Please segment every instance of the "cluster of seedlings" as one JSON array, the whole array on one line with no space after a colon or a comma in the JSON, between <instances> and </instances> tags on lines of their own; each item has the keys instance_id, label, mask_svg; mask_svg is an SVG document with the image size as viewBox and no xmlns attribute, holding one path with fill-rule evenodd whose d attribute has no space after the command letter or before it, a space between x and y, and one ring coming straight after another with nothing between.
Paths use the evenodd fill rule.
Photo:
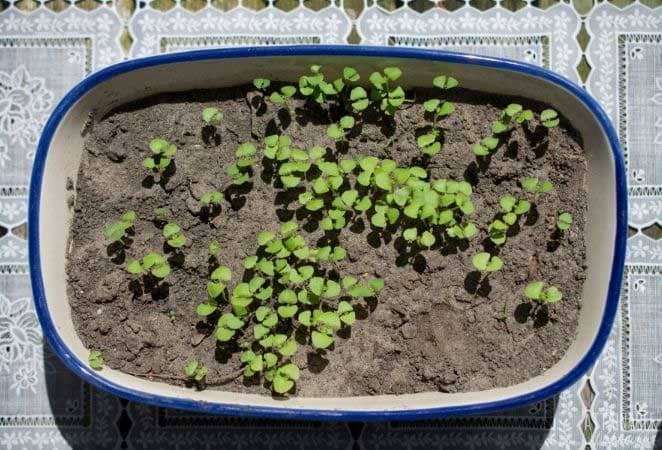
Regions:
<instances>
[{"instance_id":1,"label":"cluster of seedlings","mask_svg":"<svg viewBox=\"0 0 662 450\"><path fill-rule=\"evenodd\" d=\"M444 241L468 241L484 233L492 244L471 259L482 281L505 266L497 254L522 217L528 215L538 198L555 189L550 180L528 177L520 180L521 190L503 196L490 224L472 222L475 211L472 185L467 181L441 178L432 180L425 164L443 150L443 120L455 111L455 104L445 99L447 92L460 84L455 77L440 75L431 80L439 95L423 103L428 128L416 141L422 155L419 164L400 165L391 159L365 155L346 159L324 147L298 148L287 134L266 135L261 142L244 142L235 151L235 161L225 169L235 186L250 183L263 161L274 172L273 187L292 193L309 218L313 216L330 241L363 215L377 232L398 234L413 251L438 248ZM216 340L241 349L242 376L270 387L279 396L292 391L300 374L292 358L302 345L294 339L294 332L304 334L306 344L315 349L332 349L338 331L355 324L357 300L376 298L385 283L382 279L339 273L337 263L348 257L346 249L336 245L310 247L297 222L289 221L276 230L264 230L256 236L255 252L243 260L243 273L233 273L228 266L216 264L207 279L207 298L192 306L200 317L214 321ZM286 85L273 89L269 79L254 79L253 84L262 93L261 104L271 103L280 108L290 108L290 101L298 95L318 104L333 101L345 114L327 128L327 136L336 141L345 141L368 108L389 118L408 100L404 89L397 84L403 72L392 66L370 75L368 87L353 85L362 78L354 68L346 67L337 79L327 80L320 65L312 65L309 73L300 77L298 86ZM536 113L517 104L509 104L490 126L491 133L470 148L479 160L488 158L505 142L513 129L535 119ZM157 285L171 274L171 267L163 254L151 252L128 262L125 269L147 288ZM160 137L148 142L151 155L143 160L143 166L153 174L161 174L172 165L178 148ZM161 221L164 244L172 250L182 251L188 241L180 226L169 219L168 207L156 208L154 220ZM127 246L137 217L131 210L106 228L105 237L119 246ZM539 280L528 284L521 295L541 305L562 300L560 289ZM208 368L192 360L182 369L189 383L203 389ZM219 212L224 202L224 190L205 193L200 199L201 207L211 213ZM201 111L203 126L216 126L223 121L223 114L212 106ZM537 119L546 128L558 127L559 117L555 110L545 109ZM572 225L571 214L556 212L558 233L562 233ZM221 249L217 241L209 242L209 256L218 264ZM99 351L90 353L90 366L99 370L104 362Z\"/></svg>"}]
</instances>

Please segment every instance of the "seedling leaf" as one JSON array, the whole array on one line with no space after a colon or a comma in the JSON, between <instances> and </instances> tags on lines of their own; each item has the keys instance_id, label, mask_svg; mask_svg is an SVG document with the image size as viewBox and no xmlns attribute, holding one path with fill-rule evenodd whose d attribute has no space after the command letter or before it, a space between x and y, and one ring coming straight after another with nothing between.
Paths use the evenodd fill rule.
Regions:
<instances>
[{"instance_id":1,"label":"seedling leaf","mask_svg":"<svg viewBox=\"0 0 662 450\"><path fill-rule=\"evenodd\" d=\"M572 216L569 212L563 212L558 216L556 224L558 229L562 231L569 229L573 222Z\"/></svg>"},{"instance_id":2,"label":"seedling leaf","mask_svg":"<svg viewBox=\"0 0 662 450\"><path fill-rule=\"evenodd\" d=\"M544 283L540 281L536 281L528 284L525 288L525 293L526 297L530 299L537 300L541 298L542 291L544 286Z\"/></svg>"},{"instance_id":3,"label":"seedling leaf","mask_svg":"<svg viewBox=\"0 0 662 450\"><path fill-rule=\"evenodd\" d=\"M311 335L312 339L312 344L314 348L323 349L327 348L334 343L335 339L331 336L317 331L313 331Z\"/></svg>"},{"instance_id":4,"label":"seedling leaf","mask_svg":"<svg viewBox=\"0 0 662 450\"><path fill-rule=\"evenodd\" d=\"M203 121L209 124L215 124L219 123L223 118L223 114L217 108L213 107L208 107L203 110L202 115Z\"/></svg>"},{"instance_id":5,"label":"seedling leaf","mask_svg":"<svg viewBox=\"0 0 662 450\"><path fill-rule=\"evenodd\" d=\"M91 368L98 371L99 370L103 369L104 359L101 352L101 351L96 350L92 350L89 355L88 357L88 361Z\"/></svg>"}]
</instances>

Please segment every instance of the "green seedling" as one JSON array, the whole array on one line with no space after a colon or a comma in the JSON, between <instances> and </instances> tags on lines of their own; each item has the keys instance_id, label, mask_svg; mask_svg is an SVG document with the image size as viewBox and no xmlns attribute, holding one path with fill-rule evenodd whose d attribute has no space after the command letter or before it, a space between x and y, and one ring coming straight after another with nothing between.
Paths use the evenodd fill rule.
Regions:
<instances>
[{"instance_id":1,"label":"green seedling","mask_svg":"<svg viewBox=\"0 0 662 450\"><path fill-rule=\"evenodd\" d=\"M189 380L198 384L203 382L208 372L208 368L205 366L200 364L196 361L192 360L185 366L184 371L185 375Z\"/></svg>"},{"instance_id":2,"label":"green seedling","mask_svg":"<svg viewBox=\"0 0 662 450\"><path fill-rule=\"evenodd\" d=\"M490 155L493 151L497 149L500 143L500 136L512 129L512 123L521 124L533 119L533 111L524 108L519 104L509 104L502 113L500 120L491 122L490 128L492 135L484 138L478 143L474 145L472 149L475 155L482 157Z\"/></svg>"},{"instance_id":3,"label":"green seedling","mask_svg":"<svg viewBox=\"0 0 662 450\"><path fill-rule=\"evenodd\" d=\"M265 137L265 142L264 156L269 159L281 161L289 159L291 155L292 151L291 145L292 141L290 137L286 135L270 135Z\"/></svg>"},{"instance_id":4,"label":"green seedling","mask_svg":"<svg viewBox=\"0 0 662 450\"><path fill-rule=\"evenodd\" d=\"M167 218L172 216L172 211L167 207L158 207L154 209L154 214L159 221L165 221Z\"/></svg>"},{"instance_id":5,"label":"green seedling","mask_svg":"<svg viewBox=\"0 0 662 450\"><path fill-rule=\"evenodd\" d=\"M170 222L165 225L162 231L163 235L166 239L168 245L173 248L180 248L186 245L187 241L186 237L182 233L181 227L175 223Z\"/></svg>"},{"instance_id":6,"label":"green seedling","mask_svg":"<svg viewBox=\"0 0 662 450\"><path fill-rule=\"evenodd\" d=\"M315 164L321 175L312 182L312 188L315 194L321 195L331 191L337 191L342 186L344 179L341 169L336 162L319 161Z\"/></svg>"},{"instance_id":7,"label":"green seedling","mask_svg":"<svg viewBox=\"0 0 662 450\"><path fill-rule=\"evenodd\" d=\"M155 172L161 173L170 165L177 150L176 146L160 138L150 140L149 148L153 155L154 156L143 159L142 166Z\"/></svg>"},{"instance_id":8,"label":"green seedling","mask_svg":"<svg viewBox=\"0 0 662 450\"><path fill-rule=\"evenodd\" d=\"M269 335L272 330L279 322L278 314L269 307L262 305L257 308L255 312L255 317L258 322L253 329L253 335L255 339L259 341L266 336Z\"/></svg>"},{"instance_id":9,"label":"green seedling","mask_svg":"<svg viewBox=\"0 0 662 450\"><path fill-rule=\"evenodd\" d=\"M261 78L257 78L253 80L253 85L259 90L264 94L271 84L271 81L267 79Z\"/></svg>"},{"instance_id":10,"label":"green seedling","mask_svg":"<svg viewBox=\"0 0 662 450\"><path fill-rule=\"evenodd\" d=\"M365 110L369 106L370 102L367 91L361 86L357 86L352 89L350 93L350 97L351 105L355 111L359 112Z\"/></svg>"},{"instance_id":11,"label":"green seedling","mask_svg":"<svg viewBox=\"0 0 662 450\"><path fill-rule=\"evenodd\" d=\"M278 355L272 352L266 352L262 354L257 354L251 350L247 350L242 353L241 362L246 365L244 371L244 376L248 378L260 373L269 383L273 392L283 395L292 390L295 386L295 382L299 379L300 373L299 369L294 363L286 363L276 367L278 363L279 359ZM271 335L277 336L282 340L286 339L286 335ZM296 345L295 341L286 341L289 343Z\"/></svg>"},{"instance_id":12,"label":"green seedling","mask_svg":"<svg viewBox=\"0 0 662 450\"><path fill-rule=\"evenodd\" d=\"M456 239L464 239L468 240L474 238L478 233L478 229L476 225L470 222L465 223L458 223L447 228L446 232L449 237Z\"/></svg>"},{"instance_id":13,"label":"green seedling","mask_svg":"<svg viewBox=\"0 0 662 450\"><path fill-rule=\"evenodd\" d=\"M171 269L168 263L162 255L151 251L140 260L132 260L127 266L127 272L133 275L143 276L150 275L158 279L165 279L170 273Z\"/></svg>"},{"instance_id":14,"label":"green seedling","mask_svg":"<svg viewBox=\"0 0 662 450\"><path fill-rule=\"evenodd\" d=\"M423 106L426 111L433 114L433 127L431 131L418 137L417 144L423 153L430 156L437 154L441 149L441 145L439 138L442 132L441 128L436 125L438 120L452 113L455 109L455 105L451 102L438 99L431 99L424 102ZM442 90L447 90L455 87L459 84L455 78L443 75L439 75L432 80L434 86Z\"/></svg>"},{"instance_id":15,"label":"green seedling","mask_svg":"<svg viewBox=\"0 0 662 450\"><path fill-rule=\"evenodd\" d=\"M296 353L298 347L296 343L293 339L288 339L285 334L267 332L260 338L256 338L261 349L280 354L282 356L288 357ZM254 367L249 367L250 370L254 372L260 372ZM268 368L276 364L269 363L269 362L267 357ZM249 374L245 373L246 376L251 376L249 370ZM257 335L256 330L253 335ZM272 361L276 361L272 357Z\"/></svg>"},{"instance_id":16,"label":"green seedling","mask_svg":"<svg viewBox=\"0 0 662 450\"><path fill-rule=\"evenodd\" d=\"M536 199L542 194L547 193L553 190L553 184L548 180L542 180L536 177L529 177L522 180L521 183L522 188L534 195Z\"/></svg>"},{"instance_id":17,"label":"green seedling","mask_svg":"<svg viewBox=\"0 0 662 450\"><path fill-rule=\"evenodd\" d=\"M323 311L320 309L314 309L313 311L307 310L299 314L298 319L299 323L303 326L314 329L311 333L311 342L313 347L317 349L325 349L331 346L335 341L334 332L342 327L339 314L335 311Z\"/></svg>"},{"instance_id":18,"label":"green seedling","mask_svg":"<svg viewBox=\"0 0 662 450\"><path fill-rule=\"evenodd\" d=\"M319 65L312 65L310 68L310 74L299 77L299 90L301 94L307 97L310 97L320 104L324 103L328 97L339 94L343 89L345 85L344 81L340 78L337 79L330 83L326 81L324 75L321 71L322 67Z\"/></svg>"},{"instance_id":19,"label":"green seedling","mask_svg":"<svg viewBox=\"0 0 662 450\"><path fill-rule=\"evenodd\" d=\"M202 112L202 118L205 123L209 125L216 125L220 123L223 118L223 113L218 110L217 108L213 107L207 107Z\"/></svg>"},{"instance_id":20,"label":"green seedling","mask_svg":"<svg viewBox=\"0 0 662 450\"><path fill-rule=\"evenodd\" d=\"M396 67L386 67L382 73L378 72L374 72L370 75L369 79L372 86L370 93L370 99L374 102L378 103L381 111L388 115L392 116L402 104L405 100L405 90L400 86L393 86L393 83L401 77L402 71Z\"/></svg>"},{"instance_id":21,"label":"green seedling","mask_svg":"<svg viewBox=\"0 0 662 450\"><path fill-rule=\"evenodd\" d=\"M458 80L451 76L441 75L437 75L433 80L433 85L439 89L446 90L454 88L458 86L459 84Z\"/></svg>"},{"instance_id":22,"label":"green seedling","mask_svg":"<svg viewBox=\"0 0 662 450\"><path fill-rule=\"evenodd\" d=\"M563 296L560 290L554 286L546 286L544 282L540 281L534 281L526 286L524 291L526 298L542 304L554 303L562 300Z\"/></svg>"},{"instance_id":23,"label":"green seedling","mask_svg":"<svg viewBox=\"0 0 662 450\"><path fill-rule=\"evenodd\" d=\"M439 225L449 229L461 225L453 231L463 235L465 227L468 236L472 236L472 226L462 223L463 218L473 214L475 209L471 199L472 189L470 183L443 179L427 182L422 179L428 175L422 168L420 172L412 170L419 168L411 167L408 172L404 172L405 177L395 181L407 180L405 186L394 190L392 197L387 196L387 201L392 200L402 211L405 216L415 220L422 220L431 225ZM394 170L395 179L401 175Z\"/></svg>"},{"instance_id":24,"label":"green seedling","mask_svg":"<svg viewBox=\"0 0 662 450\"><path fill-rule=\"evenodd\" d=\"M274 392L283 395L293 389L295 382L299 379L300 373L299 368L295 365L291 363L287 363L275 370L272 376L270 371L266 376L267 380L272 382L272 388Z\"/></svg>"},{"instance_id":25,"label":"green seedling","mask_svg":"<svg viewBox=\"0 0 662 450\"><path fill-rule=\"evenodd\" d=\"M366 298L373 297L384 288L384 279L375 278L368 281L368 283L359 283L355 277L347 276L342 279L342 286L352 298Z\"/></svg>"},{"instance_id":26,"label":"green seedling","mask_svg":"<svg viewBox=\"0 0 662 450\"><path fill-rule=\"evenodd\" d=\"M507 238L507 233L510 226L501 220L497 219L488 225L488 234L492 242L497 245L502 245L506 242Z\"/></svg>"},{"instance_id":27,"label":"green seedling","mask_svg":"<svg viewBox=\"0 0 662 450\"><path fill-rule=\"evenodd\" d=\"M301 149L290 147L291 140L285 136L277 137L272 135L266 139L268 144L265 152L265 156L270 159L275 159L280 165L278 168L278 174L281 182L286 189L290 189L299 186L299 185L311 167L312 163L319 160L327 150L318 146L313 147L309 152ZM286 160L285 163L280 161Z\"/></svg>"},{"instance_id":28,"label":"green seedling","mask_svg":"<svg viewBox=\"0 0 662 450\"><path fill-rule=\"evenodd\" d=\"M336 162L318 161L315 165L320 172L320 176L312 180L311 186L312 190L300 194L298 198L299 203L304 206L307 210L312 212L320 210L325 206L325 200L321 197L328 193L333 193L335 198L337 198L337 193L345 181L341 167Z\"/></svg>"},{"instance_id":29,"label":"green seedling","mask_svg":"<svg viewBox=\"0 0 662 450\"><path fill-rule=\"evenodd\" d=\"M266 358L266 365L274 366L277 362L277 356L271 353L267 355L256 354L253 350L245 350L242 354L240 359L242 363L246 365L243 372L244 377L248 378L253 376L257 373L263 373Z\"/></svg>"},{"instance_id":30,"label":"green seedling","mask_svg":"<svg viewBox=\"0 0 662 450\"><path fill-rule=\"evenodd\" d=\"M278 358L276 354L269 352L262 354L257 354L251 350L245 350L241 356L241 362L246 365L243 372L244 377L249 378L258 374L262 375L265 370L273 367L278 363Z\"/></svg>"},{"instance_id":31,"label":"green seedling","mask_svg":"<svg viewBox=\"0 0 662 450\"><path fill-rule=\"evenodd\" d=\"M253 334L259 346L258 351L267 350L274 350L286 345L287 337L285 334L273 332L273 328L277 325L279 320L277 314L271 312L263 321L255 326ZM250 376L256 372L261 372L262 370L253 366L248 368L249 370L245 372L245 376ZM250 359L250 352L248 355L244 354L245 358L243 359ZM273 324L267 322L271 322L271 316L274 316Z\"/></svg>"},{"instance_id":32,"label":"green seedling","mask_svg":"<svg viewBox=\"0 0 662 450\"><path fill-rule=\"evenodd\" d=\"M250 143L241 144L234 153L238 160L227 168L227 173L233 180L233 185L241 185L249 181L251 174L251 167L255 162L256 149L254 145Z\"/></svg>"},{"instance_id":33,"label":"green seedling","mask_svg":"<svg viewBox=\"0 0 662 450\"><path fill-rule=\"evenodd\" d=\"M322 66L313 64L310 68L310 74L299 77L299 90L302 95L313 98L318 103L324 103L329 97L341 94L348 82L357 82L360 78L359 73L353 67L344 67L342 76L330 82L325 81L324 74L321 72Z\"/></svg>"},{"instance_id":34,"label":"green seedling","mask_svg":"<svg viewBox=\"0 0 662 450\"><path fill-rule=\"evenodd\" d=\"M202 195L200 199L200 202L207 207L212 208L216 207L220 207L223 196L222 192L215 191L213 192L208 192Z\"/></svg>"},{"instance_id":35,"label":"green seedling","mask_svg":"<svg viewBox=\"0 0 662 450\"><path fill-rule=\"evenodd\" d=\"M571 214L567 212L563 212L558 215L556 222L556 225L559 230L562 231L569 229L573 222L573 219Z\"/></svg>"},{"instance_id":36,"label":"green seedling","mask_svg":"<svg viewBox=\"0 0 662 450\"><path fill-rule=\"evenodd\" d=\"M350 189L340 193L334 192L335 196L332 202L332 209L328 210L327 216L320 223L323 230L341 230L347 223L345 215L349 211L353 211L357 215L370 209L373 204L369 195L360 196L358 191L354 189ZM383 210L382 206L376 207Z\"/></svg>"},{"instance_id":37,"label":"green seedling","mask_svg":"<svg viewBox=\"0 0 662 450\"><path fill-rule=\"evenodd\" d=\"M503 266L503 261L497 256L492 256L488 253L483 252L475 254L472 258L472 265L482 274L478 281L477 286L483 283L486 280L490 273L501 270ZM478 286L474 294L474 296L478 295L479 291Z\"/></svg>"},{"instance_id":38,"label":"green seedling","mask_svg":"<svg viewBox=\"0 0 662 450\"><path fill-rule=\"evenodd\" d=\"M244 321L232 313L224 313L218 320L216 334L217 339L222 342L226 342L232 339L236 335L237 330L241 329L245 325Z\"/></svg>"},{"instance_id":39,"label":"green seedling","mask_svg":"<svg viewBox=\"0 0 662 450\"><path fill-rule=\"evenodd\" d=\"M218 310L218 299L222 296L227 294L227 288L226 284L232 279L230 267L222 266L218 266L210 275L210 279L207 284L207 290L208 298L206 302L198 304L196 311L199 316L209 316Z\"/></svg>"},{"instance_id":40,"label":"green seedling","mask_svg":"<svg viewBox=\"0 0 662 450\"><path fill-rule=\"evenodd\" d=\"M298 200L301 205L305 207L309 211L314 212L319 210L324 207L324 200L320 198L316 198L314 193L310 192L304 192L298 196Z\"/></svg>"},{"instance_id":41,"label":"green seedling","mask_svg":"<svg viewBox=\"0 0 662 450\"><path fill-rule=\"evenodd\" d=\"M543 126L547 128L553 128L558 126L560 121L558 114L555 110L551 109L546 109L541 112L540 116L540 120Z\"/></svg>"},{"instance_id":42,"label":"green seedling","mask_svg":"<svg viewBox=\"0 0 662 450\"><path fill-rule=\"evenodd\" d=\"M511 195L506 195L500 199L500 205L502 212L501 219L497 219L488 225L488 233L491 240L495 245L502 245L506 242L508 231L518 220L520 216L529 212L531 208L530 202L524 199L518 199Z\"/></svg>"},{"instance_id":43,"label":"green seedling","mask_svg":"<svg viewBox=\"0 0 662 450\"><path fill-rule=\"evenodd\" d=\"M435 243L436 239L434 235L429 231L424 231L421 235L418 240L419 245L423 247L428 248L432 247Z\"/></svg>"},{"instance_id":44,"label":"green seedling","mask_svg":"<svg viewBox=\"0 0 662 450\"><path fill-rule=\"evenodd\" d=\"M337 313L341 321L345 325L350 326L354 324L356 320L356 315L355 311L353 307L349 302L345 301L340 301L337 308Z\"/></svg>"},{"instance_id":45,"label":"green seedling","mask_svg":"<svg viewBox=\"0 0 662 450\"><path fill-rule=\"evenodd\" d=\"M220 245L218 241L216 240L211 240L213 241L209 244L208 251L209 255L213 257L217 257L220 251Z\"/></svg>"},{"instance_id":46,"label":"green seedling","mask_svg":"<svg viewBox=\"0 0 662 450\"><path fill-rule=\"evenodd\" d=\"M239 318L243 318L247 316L249 312L249 307L253 302L254 300L263 301L272 297L273 289L271 286L263 287L264 279L261 280L260 277L254 277L255 282L251 279L252 283L243 282L236 285L230 297L230 303L233 309L233 313Z\"/></svg>"},{"instance_id":47,"label":"green seedling","mask_svg":"<svg viewBox=\"0 0 662 450\"><path fill-rule=\"evenodd\" d=\"M524 123L533 119L533 112L527 109L523 109L522 105L513 103L508 105L504 110L499 121L495 121L491 123L491 130L494 135L502 134L509 130L513 121L518 124Z\"/></svg>"},{"instance_id":48,"label":"green seedling","mask_svg":"<svg viewBox=\"0 0 662 450\"><path fill-rule=\"evenodd\" d=\"M119 242L124 243L124 240L127 236L127 232L133 228L136 218L136 213L132 209L123 214L120 220L107 226L104 230L105 237L114 242Z\"/></svg>"},{"instance_id":49,"label":"green seedling","mask_svg":"<svg viewBox=\"0 0 662 450\"><path fill-rule=\"evenodd\" d=\"M345 210L341 209L331 209L327 212L327 216L322 219L319 224L321 229L325 231L340 230L348 223L345 216Z\"/></svg>"},{"instance_id":50,"label":"green seedling","mask_svg":"<svg viewBox=\"0 0 662 450\"><path fill-rule=\"evenodd\" d=\"M412 227L404 230L402 235L404 239L408 242L416 242L420 247L428 249L434 245L436 241L434 234L430 231L424 231L423 233L419 234L416 227Z\"/></svg>"},{"instance_id":51,"label":"green seedling","mask_svg":"<svg viewBox=\"0 0 662 450\"><path fill-rule=\"evenodd\" d=\"M384 229L388 226L396 223L400 216L400 211L398 208L390 206L381 201L373 205L374 210L374 214L370 217L370 221L373 226L380 229Z\"/></svg>"},{"instance_id":52,"label":"green seedling","mask_svg":"<svg viewBox=\"0 0 662 450\"><path fill-rule=\"evenodd\" d=\"M288 101L295 95L297 90L295 86L288 85L281 87L279 91L272 92L269 98L271 102L280 105L287 104Z\"/></svg>"},{"instance_id":53,"label":"green seedling","mask_svg":"<svg viewBox=\"0 0 662 450\"><path fill-rule=\"evenodd\" d=\"M331 138L337 141L344 139L349 131L354 127L355 123L354 117L350 116L343 116L337 124L335 123L330 125L327 129L327 135Z\"/></svg>"},{"instance_id":54,"label":"green seedling","mask_svg":"<svg viewBox=\"0 0 662 450\"><path fill-rule=\"evenodd\" d=\"M88 358L88 362L91 368L98 371L102 369L104 364L104 359L102 355L101 351L96 350L92 350L89 355Z\"/></svg>"},{"instance_id":55,"label":"green seedling","mask_svg":"<svg viewBox=\"0 0 662 450\"><path fill-rule=\"evenodd\" d=\"M358 184L365 187L373 186L384 191L390 191L393 187L392 175L397 167L395 161L388 159L381 160L373 156L368 156L357 159L360 172L356 179Z\"/></svg>"},{"instance_id":56,"label":"green seedling","mask_svg":"<svg viewBox=\"0 0 662 450\"><path fill-rule=\"evenodd\" d=\"M326 217L320 221L321 228L325 230L341 230L347 223L345 216L347 211L354 211L358 213L364 212L372 207L372 201L368 195L360 196L358 191L354 189L350 189L342 192L335 196L332 202L333 209L329 210ZM343 162L351 160L345 160L340 163L340 169L343 173ZM350 161L355 164L354 161Z\"/></svg>"},{"instance_id":57,"label":"green seedling","mask_svg":"<svg viewBox=\"0 0 662 450\"><path fill-rule=\"evenodd\" d=\"M356 82L360 80L360 75L356 69L352 67L346 66L343 70L343 76L342 74L343 79L346 83L349 82Z\"/></svg>"},{"instance_id":58,"label":"green seedling","mask_svg":"<svg viewBox=\"0 0 662 450\"><path fill-rule=\"evenodd\" d=\"M475 254L472 259L472 263L475 268L482 273L492 272L500 270L503 266L503 261L497 256L491 256L489 253L483 252Z\"/></svg>"},{"instance_id":59,"label":"green seedling","mask_svg":"<svg viewBox=\"0 0 662 450\"><path fill-rule=\"evenodd\" d=\"M311 167L311 162L316 159L320 149L326 151L320 147L315 147L309 152L296 148L287 148L276 150L276 155L281 151L285 151L289 153L289 161L282 163L278 169L279 180L286 189L291 189L300 185L300 184Z\"/></svg>"},{"instance_id":60,"label":"green seedling","mask_svg":"<svg viewBox=\"0 0 662 450\"><path fill-rule=\"evenodd\" d=\"M280 317L284 319L288 319L292 317L296 314L298 310L298 306L296 304L298 300L297 294L294 290L290 289L284 289L278 296L278 301L279 305L277 309L277 312Z\"/></svg>"},{"instance_id":61,"label":"green seedling","mask_svg":"<svg viewBox=\"0 0 662 450\"><path fill-rule=\"evenodd\" d=\"M524 199L518 199L511 195L506 195L500 199L500 205L503 213L502 218L503 222L509 226L511 226L515 224L520 216L529 212L531 207L531 203Z\"/></svg>"},{"instance_id":62,"label":"green seedling","mask_svg":"<svg viewBox=\"0 0 662 450\"><path fill-rule=\"evenodd\" d=\"M480 156L487 156L498 147L500 141L498 137L493 136L489 136L482 139L479 143L474 145L472 149L475 155Z\"/></svg>"}]
</instances>

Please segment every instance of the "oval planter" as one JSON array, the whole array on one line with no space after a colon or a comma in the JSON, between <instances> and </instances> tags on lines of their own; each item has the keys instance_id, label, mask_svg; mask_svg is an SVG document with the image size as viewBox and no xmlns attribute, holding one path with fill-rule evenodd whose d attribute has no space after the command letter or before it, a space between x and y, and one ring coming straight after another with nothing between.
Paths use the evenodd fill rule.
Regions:
<instances>
[{"instance_id":1,"label":"oval planter","mask_svg":"<svg viewBox=\"0 0 662 450\"><path fill-rule=\"evenodd\" d=\"M121 397L156 405L210 413L298 419L387 420L419 419L453 415L486 413L519 406L545 399L570 386L592 366L605 344L617 310L624 261L627 221L627 198L624 165L616 133L604 111L584 90L552 72L525 63L449 52L406 49L333 46L281 47L205 50L157 56L125 62L102 70L85 79L64 97L47 122L37 149L30 188L29 211L29 251L32 286L37 312L49 344L68 366L86 381ZM126 102L157 93L243 84L261 76L282 80L295 80L301 67L319 63L333 71L350 64L365 73L392 65L410 69L406 81L409 87L423 86L438 72L461 78L464 88L524 97L547 103L564 115L581 134L588 162L587 278L584 286L576 340L559 362L539 376L513 386L478 392L452 393L431 392L414 394L334 398L290 398L285 401L266 396L209 390L197 391L139 378L108 368L96 373L87 363L88 352L76 334L68 301L65 262L71 213L67 206L66 179L76 177L84 141L82 133L92 113L99 116Z\"/></svg>"}]
</instances>

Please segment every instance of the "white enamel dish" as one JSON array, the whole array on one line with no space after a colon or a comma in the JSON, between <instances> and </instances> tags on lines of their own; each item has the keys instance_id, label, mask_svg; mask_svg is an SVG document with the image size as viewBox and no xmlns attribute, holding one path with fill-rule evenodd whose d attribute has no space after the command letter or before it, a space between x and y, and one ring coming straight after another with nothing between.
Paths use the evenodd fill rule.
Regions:
<instances>
[{"instance_id":1,"label":"white enamel dish","mask_svg":"<svg viewBox=\"0 0 662 450\"><path fill-rule=\"evenodd\" d=\"M91 75L66 95L54 111L46 125L37 149L30 189L29 210L29 234L30 270L35 303L45 336L54 350L73 371L90 383L127 399L168 407L232 415L308 419L378 420L393 419L416 419L454 415L484 413L520 406L553 396L574 382L590 368L604 346L617 310L625 250L627 201L623 160L615 131L602 109L584 90L556 74L532 65L499 59L438 51L369 47L297 46L208 50L164 55L124 62ZM65 260L71 214L67 204L66 178L76 179L85 140L81 133L92 112L98 117L120 105L156 93L238 85L259 77L292 82L313 63L320 64L331 74L350 64L364 74L393 64L404 69L404 87L427 86L436 74L443 73L459 78L465 88L520 96L548 103L566 117L581 134L588 162L587 280L584 287L576 340L559 362L541 375L516 385L484 391L452 394L436 392L365 397L276 399L268 396L211 390L199 391L134 377L106 367L96 372L87 365L88 352L75 332L67 295Z\"/></svg>"}]
</instances>

